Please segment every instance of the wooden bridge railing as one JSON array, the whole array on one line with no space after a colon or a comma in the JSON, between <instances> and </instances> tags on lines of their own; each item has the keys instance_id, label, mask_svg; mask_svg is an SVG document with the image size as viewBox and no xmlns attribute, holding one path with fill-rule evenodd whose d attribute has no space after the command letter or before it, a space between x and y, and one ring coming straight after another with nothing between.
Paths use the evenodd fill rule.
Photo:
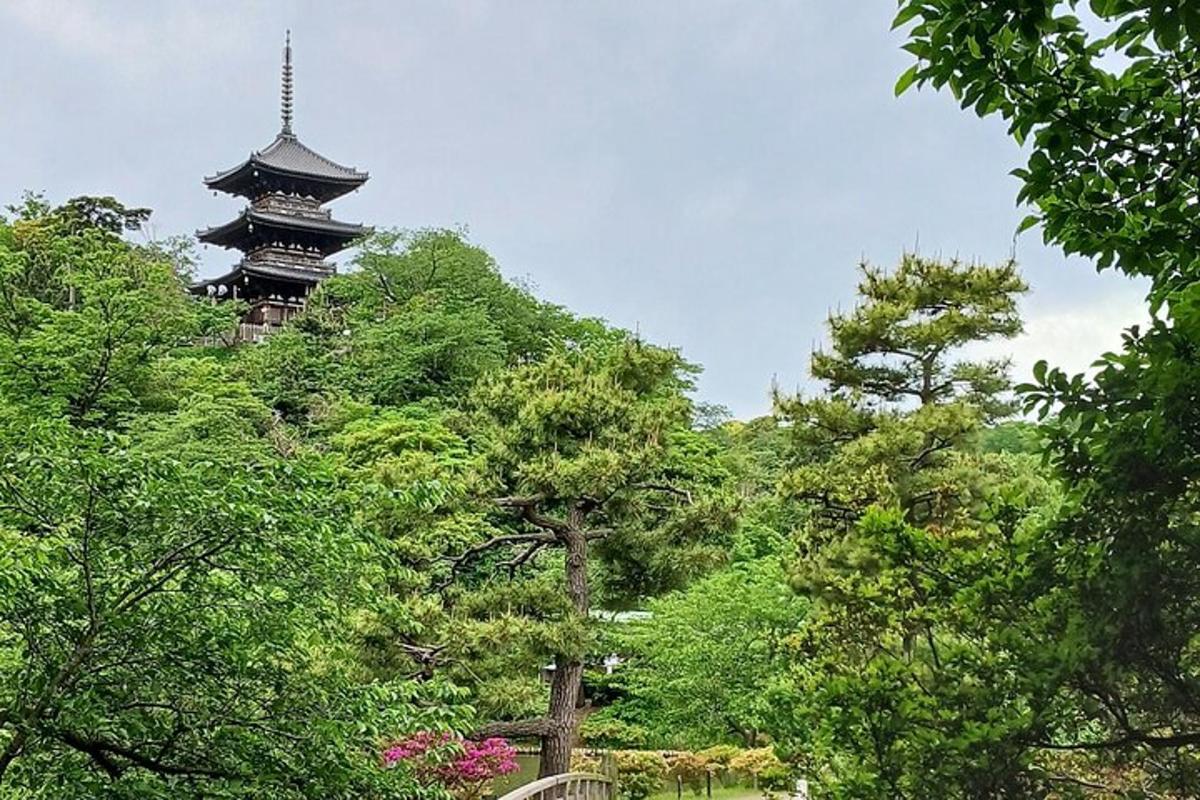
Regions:
<instances>
[{"instance_id":1,"label":"wooden bridge railing","mask_svg":"<svg viewBox=\"0 0 1200 800\"><path fill-rule=\"evenodd\" d=\"M596 773L577 772L550 776L519 787L502 796L499 800L614 800L612 779Z\"/></svg>"}]
</instances>

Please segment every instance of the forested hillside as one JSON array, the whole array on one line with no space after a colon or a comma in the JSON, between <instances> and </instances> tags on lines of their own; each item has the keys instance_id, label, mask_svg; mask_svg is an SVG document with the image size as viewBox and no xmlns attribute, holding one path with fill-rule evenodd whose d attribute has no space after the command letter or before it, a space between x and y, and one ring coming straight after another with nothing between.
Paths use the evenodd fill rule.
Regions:
<instances>
[{"instance_id":1,"label":"forested hillside","mask_svg":"<svg viewBox=\"0 0 1200 800\"><path fill-rule=\"evenodd\" d=\"M768 792L805 778L818 798L1186 798L1200 796L1200 307L1196 108L1200 15L1184 3L1093 1L1086 25L1065 2L904 1L896 22L916 63L895 86L942 89L981 116L1000 115L1029 153L1015 192L1048 244L1150 282L1150 326L1127 331L1121 351L1101 355L1092 374L1070 376L1044 361L1017 386L1008 360L969 359L977 343L1003 344L1023 331L1018 302L1029 289L1018 266L899 253L894 264L859 264L856 301L833 314L810 362L814 393L774 392L771 415L735 421L697 397L688 355L547 302L505 276L483 247L455 230L383 231L364 239L344 272L321 283L297 317L257 345L229 339L243 307L189 294L194 264L187 242L141 237L149 213L107 197L26 198L0 216L0 797L33 800L101 798L474 798L512 768L510 742L539 748L542 776L591 765L582 748L617 750L624 798L643 800L674 778L698 791L713 775L743 773Z\"/></svg>"}]
</instances>

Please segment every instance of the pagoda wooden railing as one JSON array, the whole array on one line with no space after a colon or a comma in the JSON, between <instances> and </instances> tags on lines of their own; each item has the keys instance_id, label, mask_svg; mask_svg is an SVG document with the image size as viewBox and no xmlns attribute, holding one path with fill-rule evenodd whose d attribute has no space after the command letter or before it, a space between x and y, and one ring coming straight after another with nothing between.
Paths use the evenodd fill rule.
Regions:
<instances>
[{"instance_id":1,"label":"pagoda wooden railing","mask_svg":"<svg viewBox=\"0 0 1200 800\"><path fill-rule=\"evenodd\" d=\"M235 328L221 335L200 337L197 341L199 345L207 347L232 347L240 343L259 343L272 333L278 330L280 326L243 322L239 322Z\"/></svg>"},{"instance_id":2,"label":"pagoda wooden railing","mask_svg":"<svg viewBox=\"0 0 1200 800\"><path fill-rule=\"evenodd\" d=\"M613 781L602 774L579 772L549 776L517 788L503 796L498 800L613 800Z\"/></svg>"},{"instance_id":3,"label":"pagoda wooden railing","mask_svg":"<svg viewBox=\"0 0 1200 800\"><path fill-rule=\"evenodd\" d=\"M266 338L269 334L275 330L276 326L246 322L239 322L237 328L234 340L240 342L245 342L256 343Z\"/></svg>"}]
</instances>

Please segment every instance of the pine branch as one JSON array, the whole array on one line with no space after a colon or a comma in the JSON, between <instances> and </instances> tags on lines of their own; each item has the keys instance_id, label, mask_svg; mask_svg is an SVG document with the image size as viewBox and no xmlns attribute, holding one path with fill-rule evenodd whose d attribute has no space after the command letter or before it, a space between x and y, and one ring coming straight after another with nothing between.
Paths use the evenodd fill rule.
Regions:
<instances>
[{"instance_id":1,"label":"pine branch","mask_svg":"<svg viewBox=\"0 0 1200 800\"><path fill-rule=\"evenodd\" d=\"M553 730L553 721L546 717L540 717L531 719L512 721L499 721L488 723L471 732L467 738L476 740L494 737L515 738L538 738L551 734Z\"/></svg>"},{"instance_id":2,"label":"pine branch","mask_svg":"<svg viewBox=\"0 0 1200 800\"><path fill-rule=\"evenodd\" d=\"M515 544L529 543L543 546L557 542L557 536L551 533L544 532L500 535L478 545L473 546L457 556L448 556L442 559L450 565L450 573L445 579L434 587L434 591L442 591L450 585L464 566L482 554L499 547Z\"/></svg>"},{"instance_id":3,"label":"pine branch","mask_svg":"<svg viewBox=\"0 0 1200 800\"><path fill-rule=\"evenodd\" d=\"M544 514L540 511L540 507L547 499L542 495L535 495L531 496L513 496L496 498L493 502L502 508L516 510L521 514L522 518L534 526L560 535L568 532L571 528L567 522Z\"/></svg>"}]
</instances>

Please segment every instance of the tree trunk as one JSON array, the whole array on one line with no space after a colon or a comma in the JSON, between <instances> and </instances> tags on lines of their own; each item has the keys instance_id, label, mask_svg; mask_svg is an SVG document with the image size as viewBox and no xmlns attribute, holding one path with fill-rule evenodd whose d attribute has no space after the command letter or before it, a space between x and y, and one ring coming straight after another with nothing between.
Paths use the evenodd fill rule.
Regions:
<instances>
[{"instance_id":1,"label":"tree trunk","mask_svg":"<svg viewBox=\"0 0 1200 800\"><path fill-rule=\"evenodd\" d=\"M558 656L555 663L555 671L551 687L547 731L542 735L539 778L568 772L578 721L577 711L582 687L583 663L580 657ZM565 576L568 595L576 612L585 618L589 609L589 592L587 570L587 539L580 529L582 520L572 519L572 529L563 534L565 554Z\"/></svg>"},{"instance_id":2,"label":"tree trunk","mask_svg":"<svg viewBox=\"0 0 1200 800\"><path fill-rule=\"evenodd\" d=\"M547 730L542 735L538 778L570 772L570 758L576 731L576 716L575 711L582 682L583 663L578 660L567 660L557 659L551 691Z\"/></svg>"},{"instance_id":3,"label":"tree trunk","mask_svg":"<svg viewBox=\"0 0 1200 800\"><path fill-rule=\"evenodd\" d=\"M933 371L935 354L930 354L921 359L922 377L922 383L919 398L922 406L928 406L933 404L936 399L933 392Z\"/></svg>"}]
</instances>

